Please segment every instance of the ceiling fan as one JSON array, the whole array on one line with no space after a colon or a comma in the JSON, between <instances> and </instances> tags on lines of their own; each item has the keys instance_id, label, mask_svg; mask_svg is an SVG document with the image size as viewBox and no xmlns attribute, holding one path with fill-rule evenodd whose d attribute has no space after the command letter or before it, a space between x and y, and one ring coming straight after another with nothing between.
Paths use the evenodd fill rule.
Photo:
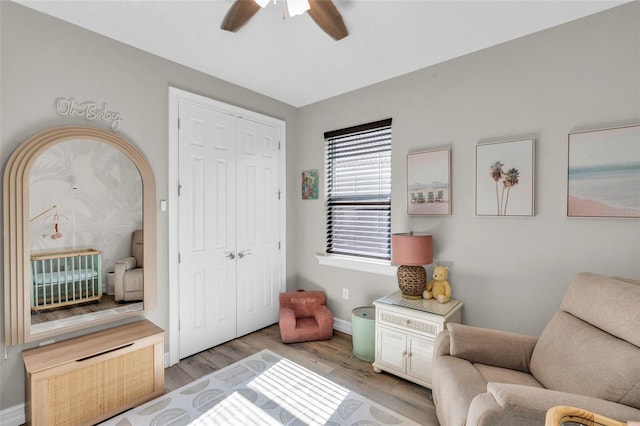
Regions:
<instances>
[{"instance_id":1,"label":"ceiling fan","mask_svg":"<svg viewBox=\"0 0 640 426\"><path fill-rule=\"evenodd\" d=\"M309 7L307 11L310 16L322 30L334 39L339 40L347 36L348 32L341 15L331 0L308 0ZM250 20L260 9L268 4L270 0L236 0L232 5L226 15L221 25L222 29L227 31L236 32ZM298 6L301 1L285 0L289 3L294 3ZM298 13L304 13L306 7L302 9L298 9ZM291 5L289 4L290 15L293 15Z\"/></svg>"}]
</instances>

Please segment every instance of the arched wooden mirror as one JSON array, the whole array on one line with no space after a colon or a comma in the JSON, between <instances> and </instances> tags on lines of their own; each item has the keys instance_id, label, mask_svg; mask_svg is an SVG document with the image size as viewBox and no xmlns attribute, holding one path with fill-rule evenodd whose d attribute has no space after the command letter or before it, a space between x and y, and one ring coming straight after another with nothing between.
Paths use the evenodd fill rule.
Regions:
<instances>
[{"instance_id":1,"label":"arched wooden mirror","mask_svg":"<svg viewBox=\"0 0 640 426\"><path fill-rule=\"evenodd\" d=\"M5 345L16 345L43 339L140 314L156 306L156 234L155 181L152 169L143 155L126 140L108 131L86 126L56 128L39 133L24 142L10 157L4 173L4 227ZM122 280L129 273L129 284Z\"/></svg>"}]
</instances>

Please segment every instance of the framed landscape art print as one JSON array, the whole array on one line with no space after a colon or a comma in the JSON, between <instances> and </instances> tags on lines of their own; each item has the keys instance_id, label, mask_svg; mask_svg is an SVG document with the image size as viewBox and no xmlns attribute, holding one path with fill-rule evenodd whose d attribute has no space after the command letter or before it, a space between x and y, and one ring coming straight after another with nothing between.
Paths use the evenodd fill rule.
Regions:
<instances>
[{"instance_id":1,"label":"framed landscape art print","mask_svg":"<svg viewBox=\"0 0 640 426\"><path fill-rule=\"evenodd\" d=\"M420 152L408 153L407 158L407 211L409 215L451 215L451 150L447 148Z\"/></svg>"},{"instance_id":2,"label":"framed landscape art print","mask_svg":"<svg viewBox=\"0 0 640 426\"><path fill-rule=\"evenodd\" d=\"M535 160L535 138L526 138L499 142L483 143L476 145L476 216L534 216L534 182Z\"/></svg>"},{"instance_id":3,"label":"framed landscape art print","mask_svg":"<svg viewBox=\"0 0 640 426\"><path fill-rule=\"evenodd\" d=\"M568 165L567 216L572 217L599 217L640 218L640 124L621 127L577 132L568 134Z\"/></svg>"}]
</instances>

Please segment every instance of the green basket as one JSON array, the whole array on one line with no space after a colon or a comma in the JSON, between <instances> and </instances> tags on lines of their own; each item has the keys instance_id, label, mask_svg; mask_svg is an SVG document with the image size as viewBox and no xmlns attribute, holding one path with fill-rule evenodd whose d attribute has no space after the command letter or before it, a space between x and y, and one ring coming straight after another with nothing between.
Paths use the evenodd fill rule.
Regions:
<instances>
[{"instance_id":1,"label":"green basket","mask_svg":"<svg viewBox=\"0 0 640 426\"><path fill-rule=\"evenodd\" d=\"M352 328L353 354L358 358L365 361L373 362L375 357L375 307L371 306L353 308L352 315Z\"/></svg>"}]
</instances>

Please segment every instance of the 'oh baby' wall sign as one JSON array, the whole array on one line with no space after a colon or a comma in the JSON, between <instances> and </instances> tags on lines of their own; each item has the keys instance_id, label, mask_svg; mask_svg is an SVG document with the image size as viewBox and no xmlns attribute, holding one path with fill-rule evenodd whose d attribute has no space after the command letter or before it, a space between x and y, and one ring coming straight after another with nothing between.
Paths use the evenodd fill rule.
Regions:
<instances>
[{"instance_id":1,"label":"'oh baby' wall sign","mask_svg":"<svg viewBox=\"0 0 640 426\"><path fill-rule=\"evenodd\" d=\"M123 119L120 113L108 110L106 102L103 102L101 106L92 101L88 101L81 103L76 102L74 98L68 98L60 97L55 100L55 109L58 114L62 116L75 116L82 117L88 120L102 120L111 124L112 130L117 131L122 123Z\"/></svg>"}]
</instances>

